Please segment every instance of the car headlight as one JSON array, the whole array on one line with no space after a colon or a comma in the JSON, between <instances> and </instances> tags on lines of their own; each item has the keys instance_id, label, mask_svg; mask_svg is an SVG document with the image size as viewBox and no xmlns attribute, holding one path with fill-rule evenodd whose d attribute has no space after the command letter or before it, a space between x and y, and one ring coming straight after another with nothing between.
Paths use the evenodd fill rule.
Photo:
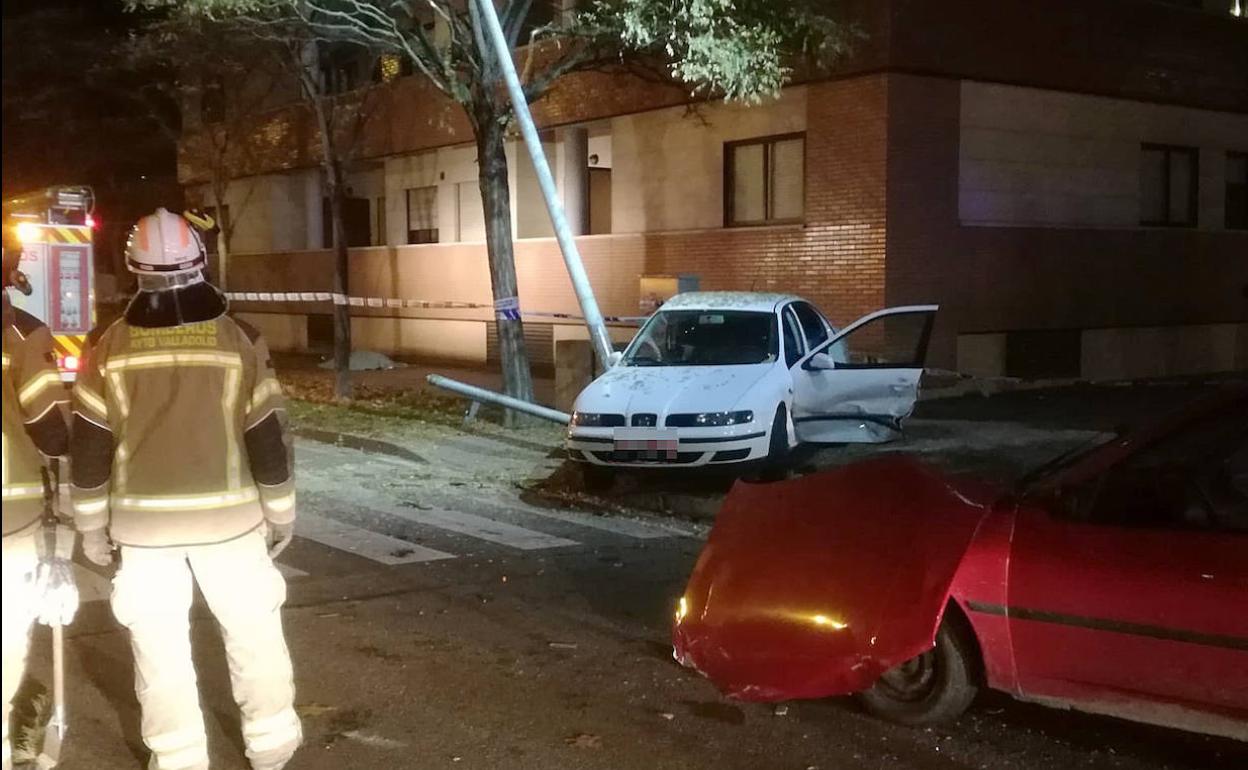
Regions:
<instances>
[{"instance_id":1,"label":"car headlight","mask_svg":"<svg viewBox=\"0 0 1248 770\"><path fill-rule=\"evenodd\" d=\"M578 412L573 413L571 421L571 425L575 427L618 427L624 425L624 416L619 414Z\"/></svg>"},{"instance_id":2,"label":"car headlight","mask_svg":"<svg viewBox=\"0 0 1248 770\"><path fill-rule=\"evenodd\" d=\"M697 413L689 414L675 414L668 417L665 424L669 427L723 427L751 423L755 415L749 410L741 411Z\"/></svg>"}]
</instances>

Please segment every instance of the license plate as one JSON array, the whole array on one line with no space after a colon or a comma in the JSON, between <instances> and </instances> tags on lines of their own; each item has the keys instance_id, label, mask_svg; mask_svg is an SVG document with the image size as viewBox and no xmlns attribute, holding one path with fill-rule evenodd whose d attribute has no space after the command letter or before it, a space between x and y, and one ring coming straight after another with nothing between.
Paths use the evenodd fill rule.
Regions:
<instances>
[{"instance_id":1,"label":"license plate","mask_svg":"<svg viewBox=\"0 0 1248 770\"><path fill-rule=\"evenodd\" d=\"M619 428L614 431L614 451L619 452L637 452L641 459L676 459L678 450L678 437L675 429L641 429Z\"/></svg>"}]
</instances>

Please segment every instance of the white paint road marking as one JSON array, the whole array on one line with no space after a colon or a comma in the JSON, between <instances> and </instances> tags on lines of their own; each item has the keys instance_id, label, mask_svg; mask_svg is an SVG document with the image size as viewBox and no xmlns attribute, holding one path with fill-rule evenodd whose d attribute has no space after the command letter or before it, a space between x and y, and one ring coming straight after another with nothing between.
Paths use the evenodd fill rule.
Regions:
<instances>
[{"instance_id":1,"label":"white paint road marking","mask_svg":"<svg viewBox=\"0 0 1248 770\"><path fill-rule=\"evenodd\" d=\"M398 565L454 558L453 554L443 552L305 511L299 514L295 529L295 535L338 550L354 554L387 565Z\"/></svg>"},{"instance_id":2,"label":"white paint road marking","mask_svg":"<svg viewBox=\"0 0 1248 770\"><path fill-rule=\"evenodd\" d=\"M279 562L275 562L275 566L286 580L297 578L307 577L309 573L292 566Z\"/></svg>"}]
</instances>

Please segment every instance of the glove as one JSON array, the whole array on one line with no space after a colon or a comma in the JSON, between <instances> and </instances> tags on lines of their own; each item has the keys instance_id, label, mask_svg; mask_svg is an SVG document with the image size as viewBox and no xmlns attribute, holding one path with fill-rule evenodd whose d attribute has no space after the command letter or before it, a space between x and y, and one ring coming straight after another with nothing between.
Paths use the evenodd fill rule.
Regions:
<instances>
[{"instance_id":1,"label":"glove","mask_svg":"<svg viewBox=\"0 0 1248 770\"><path fill-rule=\"evenodd\" d=\"M106 529L101 528L82 533L82 545L84 555L93 563L100 566L108 566L112 564L114 545L109 538Z\"/></svg>"},{"instance_id":2,"label":"glove","mask_svg":"<svg viewBox=\"0 0 1248 770\"><path fill-rule=\"evenodd\" d=\"M293 538L294 530L294 521L280 524L267 521L267 538L269 546L268 554L271 559L275 559L289 544Z\"/></svg>"},{"instance_id":3,"label":"glove","mask_svg":"<svg viewBox=\"0 0 1248 770\"><path fill-rule=\"evenodd\" d=\"M62 558L54 558L39 562L36 574L36 591L39 598L38 609L38 621L44 625L53 626L57 625L66 626L72 622L79 604L79 596L71 562Z\"/></svg>"}]
</instances>

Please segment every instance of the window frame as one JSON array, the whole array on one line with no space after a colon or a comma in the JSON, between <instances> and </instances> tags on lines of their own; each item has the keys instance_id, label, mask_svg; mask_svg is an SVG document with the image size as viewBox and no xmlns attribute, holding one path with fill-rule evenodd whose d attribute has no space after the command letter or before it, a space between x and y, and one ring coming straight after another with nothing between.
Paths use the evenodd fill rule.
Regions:
<instances>
[{"instance_id":1,"label":"window frame","mask_svg":"<svg viewBox=\"0 0 1248 770\"><path fill-rule=\"evenodd\" d=\"M806 350L810 351L819 348L833 336L830 325L823 316L809 301L797 301L790 304L806 337ZM822 328L823 336L817 340L810 339L808 330L802 319L802 309L809 311Z\"/></svg>"},{"instance_id":2,"label":"window frame","mask_svg":"<svg viewBox=\"0 0 1248 770\"><path fill-rule=\"evenodd\" d=\"M1166 218L1162 220L1147 220L1142 209L1139 226L1150 227L1181 228L1197 228L1199 223L1199 182L1200 176L1199 147L1158 143L1142 142L1140 146L1140 160L1139 173L1143 173L1143 154L1150 151L1159 151L1163 153L1165 160L1162 184L1164 197L1166 204ZM1187 221L1176 221L1171 219L1170 207L1171 195L1171 158L1173 154L1186 155L1191 158L1192 181L1188 194ZM1144 203L1141 195L1141 210Z\"/></svg>"},{"instance_id":3,"label":"window frame","mask_svg":"<svg viewBox=\"0 0 1248 770\"><path fill-rule=\"evenodd\" d=\"M1243 161L1248 168L1248 152L1232 150L1225 151L1223 180L1224 192L1223 204L1224 208L1223 225L1224 229L1232 231L1241 231L1248 230L1248 212L1246 212L1244 221L1237 225L1232 224L1232 213L1229 207L1226 194L1229 190L1231 183L1226 173L1232 159L1238 159ZM1245 188L1245 196L1248 197L1248 178L1240 182Z\"/></svg>"},{"instance_id":4,"label":"window frame","mask_svg":"<svg viewBox=\"0 0 1248 770\"><path fill-rule=\"evenodd\" d=\"M438 185L422 185L404 189L405 217L404 245L420 245L435 244L440 242L440 224L437 220L438 216ZM419 230L412 230L412 193L419 190L432 190L432 203L433 223L436 227ZM431 234L432 240L423 240L412 241L412 232L418 232Z\"/></svg>"},{"instance_id":5,"label":"window frame","mask_svg":"<svg viewBox=\"0 0 1248 770\"><path fill-rule=\"evenodd\" d=\"M806 132L801 131L768 135L723 143L723 224L725 228L761 227L790 224L803 224L805 220L806 186L807 167ZM770 145L799 138L802 143L802 158L801 185L802 215L790 218L770 218L772 177L771 168L771 153L768 149ZM735 151L739 148L753 145L763 145L763 191L764 217L761 221L738 222L733 218L735 199L735 189L732 183L735 169Z\"/></svg>"},{"instance_id":6,"label":"window frame","mask_svg":"<svg viewBox=\"0 0 1248 770\"><path fill-rule=\"evenodd\" d=\"M789 303L782 308L780 314L780 332L779 339L783 348L782 352L787 369L792 369L800 364L809 351L804 330L794 307L794 303ZM790 357L789 344L785 330L790 328L794 335L794 341L797 348Z\"/></svg>"}]
</instances>

